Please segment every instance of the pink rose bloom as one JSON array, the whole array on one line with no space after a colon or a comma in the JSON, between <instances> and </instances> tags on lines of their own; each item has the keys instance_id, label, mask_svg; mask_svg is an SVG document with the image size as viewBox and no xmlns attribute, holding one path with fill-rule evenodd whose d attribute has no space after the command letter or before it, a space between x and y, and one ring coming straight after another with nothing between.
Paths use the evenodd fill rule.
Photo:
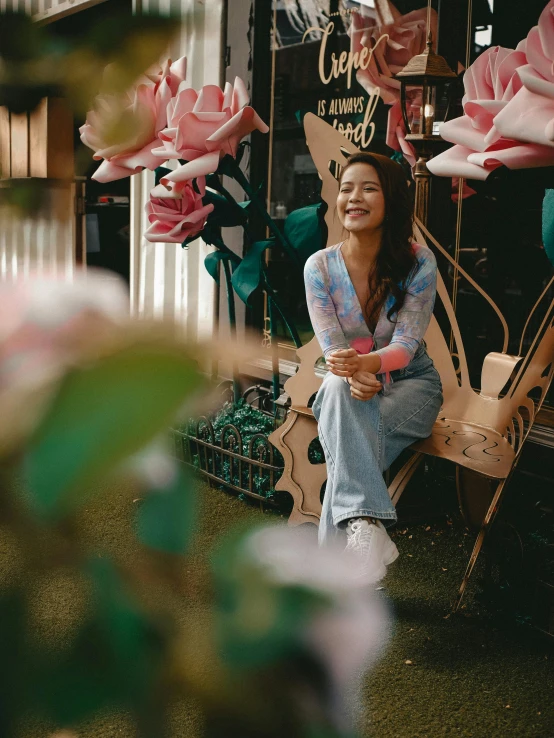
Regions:
<instances>
[{"instance_id":1,"label":"pink rose bloom","mask_svg":"<svg viewBox=\"0 0 554 738\"><path fill-rule=\"evenodd\" d=\"M375 88L379 88L380 95L384 102L391 105L400 100L400 83L392 78L405 67L412 57L425 51L427 39L427 7L402 15L392 4L388 3L390 14L385 18L377 6L373 9L361 4L359 13L352 13L352 25L350 31L352 53L359 53L364 46L374 51L367 70L359 69L357 73L357 80L370 95ZM437 18L436 11L432 10L431 17L431 30L435 40L437 36ZM385 35L389 36L379 41Z\"/></svg>"},{"instance_id":2,"label":"pink rose bloom","mask_svg":"<svg viewBox=\"0 0 554 738\"><path fill-rule=\"evenodd\" d=\"M425 50L427 39L427 8L422 8L403 15L389 2L389 14L385 18L378 6L372 9L361 4L359 13L352 13L352 23L350 31L352 53L359 53L365 47L373 50L372 57L367 69L358 69L356 79L370 95L377 88L384 102L392 106L389 112L386 141L387 145L397 151L401 151L412 166L416 163L413 146L405 140L406 132L400 105L400 82L394 79L395 75L403 69L413 56L420 54ZM431 29L433 38L437 38L437 11L431 10Z\"/></svg>"},{"instance_id":3,"label":"pink rose bloom","mask_svg":"<svg viewBox=\"0 0 554 738\"><path fill-rule=\"evenodd\" d=\"M246 136L256 129L266 134L269 129L252 107L248 105L248 94L243 81L236 77L234 87L227 83L224 92L216 85L206 85L199 93L182 85L177 95L168 106L169 127L159 133L163 145L153 151L161 160L174 159L185 159L188 163L183 165L161 180L163 184L174 182L182 182L214 172L217 168L220 159L227 154L235 156L240 142Z\"/></svg>"},{"instance_id":4,"label":"pink rose bloom","mask_svg":"<svg viewBox=\"0 0 554 738\"><path fill-rule=\"evenodd\" d=\"M457 145L429 161L429 170L440 176L461 176L485 181L491 171L503 165L511 169L554 166L554 0L551 0L540 16L539 23L514 50L497 47L487 49L464 74L465 95L463 99L464 115L441 125L441 137Z\"/></svg>"},{"instance_id":5,"label":"pink rose bloom","mask_svg":"<svg viewBox=\"0 0 554 738\"><path fill-rule=\"evenodd\" d=\"M186 74L186 61L184 57L173 63L167 61L159 72L148 76L148 80L122 96L102 94L97 97L95 109L88 113L86 123L80 128L81 138L84 144L95 151L94 159L105 159L93 177L96 181L107 182L129 176L145 168L154 169L159 165L159 160L151 151L159 144L158 133L167 126L167 106L177 91ZM114 143L114 131L124 130L127 135Z\"/></svg>"},{"instance_id":6,"label":"pink rose bloom","mask_svg":"<svg viewBox=\"0 0 554 738\"><path fill-rule=\"evenodd\" d=\"M406 140L406 130L403 118L400 101L396 101L389 110L387 127L386 144L396 151L401 151L404 156L413 168L416 162L414 149L410 142ZM409 120L411 120L409 100L407 105ZM421 93L419 91L419 102L415 105L421 107Z\"/></svg>"},{"instance_id":7,"label":"pink rose bloom","mask_svg":"<svg viewBox=\"0 0 554 738\"><path fill-rule=\"evenodd\" d=\"M204 226L207 217L214 209L213 204L203 205L202 198L205 194L205 181L204 177L198 177L197 184L200 193L196 192L191 181L180 182L170 190L160 184L152 190L149 201L146 206L146 212L150 225L145 233L145 238L150 242L173 243L182 243L189 237L198 234Z\"/></svg>"}]
</instances>

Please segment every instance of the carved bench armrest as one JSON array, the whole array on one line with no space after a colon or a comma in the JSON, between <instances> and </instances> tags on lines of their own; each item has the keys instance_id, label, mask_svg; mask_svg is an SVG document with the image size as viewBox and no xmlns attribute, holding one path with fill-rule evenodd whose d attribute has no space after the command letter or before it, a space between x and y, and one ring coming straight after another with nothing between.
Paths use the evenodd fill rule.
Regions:
<instances>
[{"instance_id":1,"label":"carved bench armrest","mask_svg":"<svg viewBox=\"0 0 554 738\"><path fill-rule=\"evenodd\" d=\"M299 406L307 408L310 398L316 393L321 385L322 379L315 373L315 364L323 355L319 343L315 337L310 342L298 349L297 352L300 362L297 373L292 377L288 379L284 386L285 391L290 395L292 405Z\"/></svg>"}]
</instances>

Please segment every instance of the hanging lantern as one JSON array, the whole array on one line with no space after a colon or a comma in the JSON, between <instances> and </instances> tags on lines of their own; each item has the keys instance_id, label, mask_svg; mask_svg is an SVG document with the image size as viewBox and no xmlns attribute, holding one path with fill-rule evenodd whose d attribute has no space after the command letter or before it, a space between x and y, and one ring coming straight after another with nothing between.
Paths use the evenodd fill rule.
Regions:
<instances>
[{"instance_id":1,"label":"hanging lantern","mask_svg":"<svg viewBox=\"0 0 554 738\"><path fill-rule=\"evenodd\" d=\"M438 131L440 123L445 121L448 117L454 81L458 78L443 57L433 52L431 33L428 33L427 49L421 54L413 57L404 68L395 77L401 84L401 108L406 130L406 140L416 143L420 141L430 142L441 140Z\"/></svg>"},{"instance_id":2,"label":"hanging lantern","mask_svg":"<svg viewBox=\"0 0 554 738\"><path fill-rule=\"evenodd\" d=\"M427 225L429 210L431 174L427 167L427 161L444 143L439 133L440 123L447 120L457 77L443 57L433 52L431 32L428 32L427 49L423 53L413 57L404 68L394 77L401 83L401 109L406 131L405 139L415 148L417 159L413 171L415 183L415 215L423 224Z\"/></svg>"}]
</instances>

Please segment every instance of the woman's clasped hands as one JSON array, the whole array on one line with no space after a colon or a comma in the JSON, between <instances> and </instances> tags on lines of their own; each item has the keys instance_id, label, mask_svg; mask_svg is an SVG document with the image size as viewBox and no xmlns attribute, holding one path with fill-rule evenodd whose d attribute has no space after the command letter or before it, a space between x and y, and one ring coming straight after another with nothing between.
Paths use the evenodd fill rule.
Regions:
<instances>
[{"instance_id":1,"label":"woman's clasped hands","mask_svg":"<svg viewBox=\"0 0 554 738\"><path fill-rule=\"evenodd\" d=\"M362 369L361 355L353 348L334 351L327 357L326 362L331 372L337 376L348 377L352 377L354 374Z\"/></svg>"},{"instance_id":2,"label":"woman's clasped hands","mask_svg":"<svg viewBox=\"0 0 554 738\"><path fill-rule=\"evenodd\" d=\"M375 374L369 371L365 368L363 359L368 359L370 356L362 356L354 349L342 349L331 353L326 361L330 371L337 376L346 378L351 390L351 396L356 399L363 401L367 401L373 398L382 388L382 383L377 379Z\"/></svg>"}]
</instances>

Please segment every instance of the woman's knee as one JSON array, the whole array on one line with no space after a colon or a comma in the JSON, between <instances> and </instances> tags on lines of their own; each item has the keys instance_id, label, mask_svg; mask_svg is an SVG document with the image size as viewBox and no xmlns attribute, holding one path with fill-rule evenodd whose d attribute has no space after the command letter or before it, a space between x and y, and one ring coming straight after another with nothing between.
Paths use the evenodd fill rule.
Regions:
<instances>
[{"instance_id":1,"label":"woman's knee","mask_svg":"<svg viewBox=\"0 0 554 738\"><path fill-rule=\"evenodd\" d=\"M351 398L350 387L347 381L343 378L330 373L325 380L323 387L325 396L328 396L334 398Z\"/></svg>"},{"instance_id":2,"label":"woman's knee","mask_svg":"<svg viewBox=\"0 0 554 738\"><path fill-rule=\"evenodd\" d=\"M330 373L326 377L319 391L313 404L313 411L317 421L324 407L329 408L344 404L347 398L350 399L350 386L339 377Z\"/></svg>"}]
</instances>

